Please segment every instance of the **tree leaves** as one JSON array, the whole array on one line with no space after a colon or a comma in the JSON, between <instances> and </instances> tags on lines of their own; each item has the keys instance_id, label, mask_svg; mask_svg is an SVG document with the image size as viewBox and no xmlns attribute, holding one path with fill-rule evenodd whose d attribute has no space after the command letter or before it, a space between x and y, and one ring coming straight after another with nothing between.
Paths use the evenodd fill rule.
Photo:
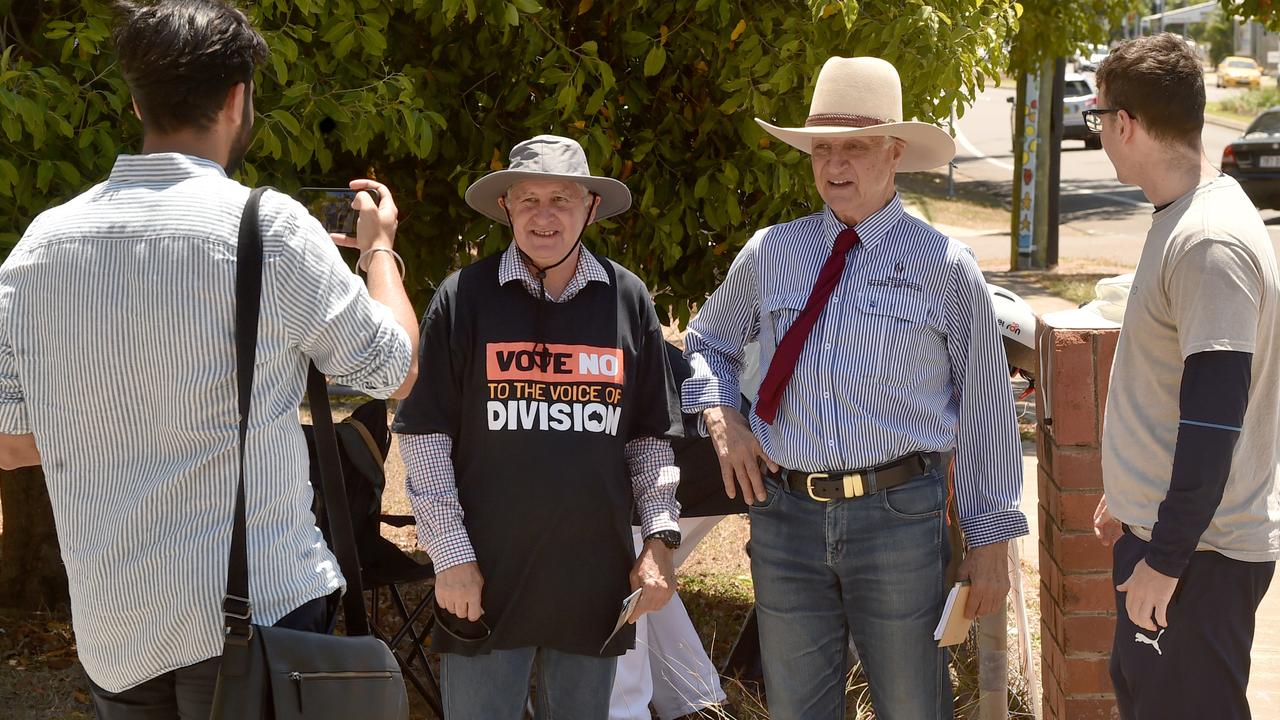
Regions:
<instances>
[{"instance_id":1,"label":"tree leaves","mask_svg":"<svg viewBox=\"0 0 1280 720\"><path fill-rule=\"evenodd\" d=\"M1109 38L1111 29L1120 25L1124 18L1132 13L1146 10L1148 4L1143 0L1116 0L1101 5L1091 0L1023 0L1011 9L1010 29L1017 29L1012 38L1009 65L1010 74L1015 75L1032 72L1046 60L1070 56L1082 50L1086 44L1104 42Z\"/></svg>"},{"instance_id":2,"label":"tree leaves","mask_svg":"<svg viewBox=\"0 0 1280 720\"><path fill-rule=\"evenodd\" d=\"M879 55L895 62L903 79L906 114L929 121L947 117L998 75L1006 56L1002 44L1017 25L1015 0L944 0L869 3L846 0L807 0L800 13L792 0L756 0L746 6L725 0L608 3L591 0L272 0L243 4L271 47L270 61L255 76L256 133L239 180L272 184L287 192L302 185L345 185L350 178L373 175L390 186L402 213L396 248L408 261L411 297L420 310L447 272L509 243L510 234L466 206L461 195L476 178L507 165L511 145L539 133L563 134L582 143L594 172L623 180L635 196L632 211L588 229L585 243L641 274L670 318L688 320L690 304L707 297L753 230L819 209L806 155L771 140L752 121L756 116L786 125L803 125L815 72L830 55ZM107 0L43 0L34 27L23 29L31 47L20 52L11 44L0 53L0 229L23 229L37 213L106 176L117 154L140 148L140 129L114 59L105 51Z\"/></svg>"},{"instance_id":3,"label":"tree leaves","mask_svg":"<svg viewBox=\"0 0 1280 720\"><path fill-rule=\"evenodd\" d=\"M643 72L645 77L651 77L657 75L662 69L666 62L666 49L661 45L654 45L645 57Z\"/></svg>"},{"instance_id":4,"label":"tree leaves","mask_svg":"<svg viewBox=\"0 0 1280 720\"><path fill-rule=\"evenodd\" d=\"M1270 0L1218 0L1227 18L1236 17L1243 19L1254 19L1265 24L1268 30L1273 32L1280 31L1280 4Z\"/></svg>"}]
</instances>

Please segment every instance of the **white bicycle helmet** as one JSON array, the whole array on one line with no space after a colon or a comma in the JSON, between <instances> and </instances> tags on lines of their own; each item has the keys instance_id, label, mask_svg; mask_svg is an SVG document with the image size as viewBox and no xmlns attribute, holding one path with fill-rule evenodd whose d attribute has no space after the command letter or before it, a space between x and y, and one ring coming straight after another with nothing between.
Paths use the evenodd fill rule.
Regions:
<instances>
[{"instance_id":1,"label":"white bicycle helmet","mask_svg":"<svg viewBox=\"0 0 1280 720\"><path fill-rule=\"evenodd\" d=\"M1037 319L1030 305L1016 294L1008 290L988 283L987 287L990 294L997 323L1004 345L1009 366L1028 376L1035 376L1038 371L1038 357L1036 351L1035 338Z\"/></svg>"}]
</instances>

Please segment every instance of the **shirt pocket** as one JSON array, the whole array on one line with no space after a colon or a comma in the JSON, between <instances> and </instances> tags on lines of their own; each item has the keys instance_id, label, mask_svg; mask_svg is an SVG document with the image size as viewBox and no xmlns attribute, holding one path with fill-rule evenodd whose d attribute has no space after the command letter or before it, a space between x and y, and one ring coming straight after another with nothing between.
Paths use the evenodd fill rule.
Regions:
<instances>
[{"instance_id":1,"label":"shirt pocket","mask_svg":"<svg viewBox=\"0 0 1280 720\"><path fill-rule=\"evenodd\" d=\"M768 340L767 345L770 349L775 349L785 336L786 332L792 327L803 309L807 300L807 295L794 294L781 294L767 298L763 304L764 316L762 325Z\"/></svg>"},{"instance_id":2,"label":"shirt pocket","mask_svg":"<svg viewBox=\"0 0 1280 720\"><path fill-rule=\"evenodd\" d=\"M922 381L937 365L946 363L945 344L937 327L933 309L919 292L904 290L891 292L860 293L856 300L861 322L862 340L869 354L867 366L868 374L875 382L894 387L901 387Z\"/></svg>"}]
</instances>

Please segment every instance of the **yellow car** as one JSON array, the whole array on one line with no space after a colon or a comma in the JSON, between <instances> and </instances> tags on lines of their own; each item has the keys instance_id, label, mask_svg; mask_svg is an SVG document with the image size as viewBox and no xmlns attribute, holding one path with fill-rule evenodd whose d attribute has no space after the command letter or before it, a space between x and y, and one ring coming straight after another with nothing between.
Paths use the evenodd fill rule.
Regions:
<instances>
[{"instance_id":1,"label":"yellow car","mask_svg":"<svg viewBox=\"0 0 1280 720\"><path fill-rule=\"evenodd\" d=\"M1217 67L1217 87L1248 86L1252 88L1259 88L1261 79L1262 69L1251 57L1228 56Z\"/></svg>"}]
</instances>

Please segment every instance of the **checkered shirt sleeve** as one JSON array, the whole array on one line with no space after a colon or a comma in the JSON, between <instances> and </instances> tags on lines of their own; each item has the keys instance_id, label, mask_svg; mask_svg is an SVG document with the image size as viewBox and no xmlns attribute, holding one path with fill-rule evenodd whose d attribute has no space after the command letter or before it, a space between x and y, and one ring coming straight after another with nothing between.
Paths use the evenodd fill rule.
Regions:
<instances>
[{"instance_id":1,"label":"checkered shirt sleeve","mask_svg":"<svg viewBox=\"0 0 1280 720\"><path fill-rule=\"evenodd\" d=\"M679 530L678 522L680 509L675 496L680 477L679 468L675 466L673 451L668 441L652 437L641 437L629 441L625 447L625 457L641 522L643 538L655 532L665 530Z\"/></svg>"},{"instance_id":2,"label":"checkered shirt sleeve","mask_svg":"<svg viewBox=\"0 0 1280 720\"><path fill-rule=\"evenodd\" d=\"M415 518L418 542L431 558L437 573L454 566L476 561L476 556L463 522L464 514L458 499L454 468L451 457L453 441L447 434L437 433L423 435L399 434L400 451L406 467L406 489Z\"/></svg>"}]
</instances>

